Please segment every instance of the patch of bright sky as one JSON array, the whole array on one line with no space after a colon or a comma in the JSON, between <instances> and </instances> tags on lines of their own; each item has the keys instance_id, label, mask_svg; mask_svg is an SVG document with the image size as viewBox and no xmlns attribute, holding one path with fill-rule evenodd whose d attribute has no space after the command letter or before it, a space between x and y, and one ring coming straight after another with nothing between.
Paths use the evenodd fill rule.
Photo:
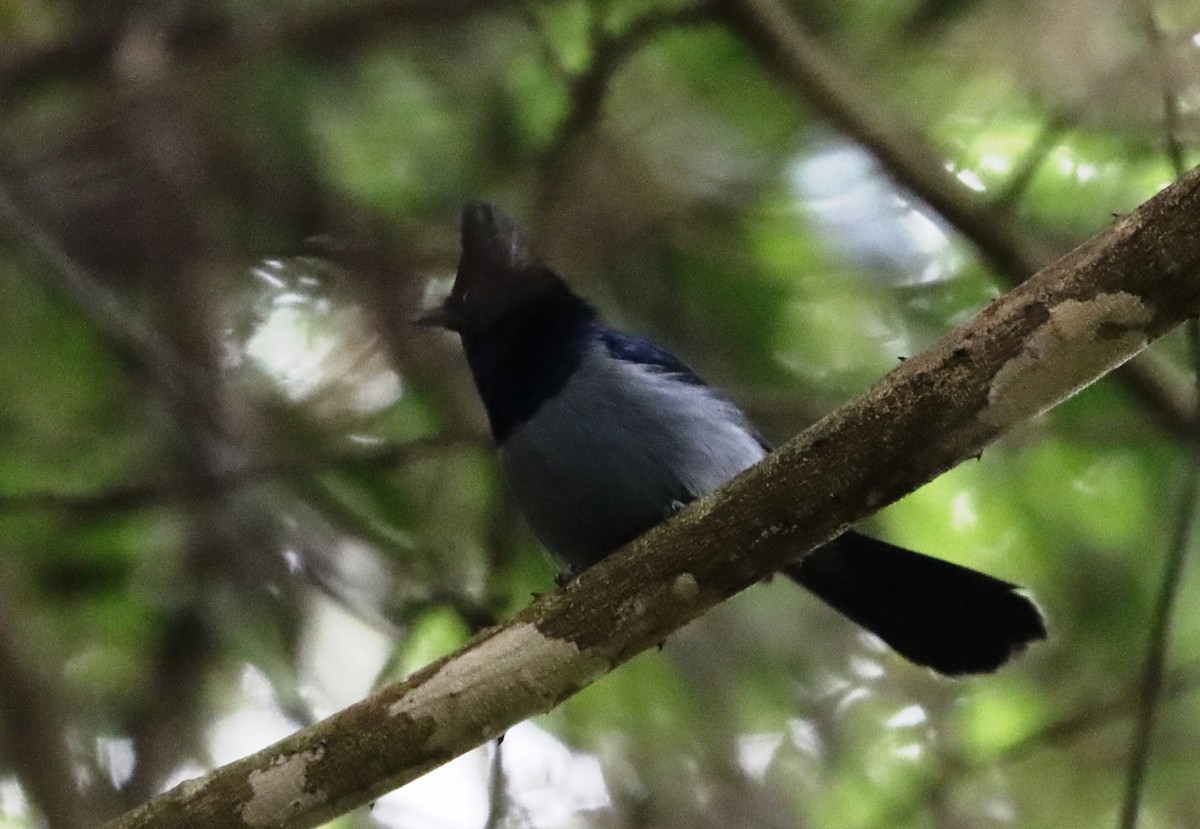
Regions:
<instances>
[{"instance_id":1,"label":"patch of bright sky","mask_svg":"<svg viewBox=\"0 0 1200 829\"><path fill-rule=\"evenodd\" d=\"M533 723L527 721L509 730L503 745L503 764L509 783L509 792L515 803L528 813L534 825L546 829L563 825L574 813L609 807L611 800L599 761L589 754L573 751L552 735Z\"/></svg>"},{"instance_id":2,"label":"patch of bright sky","mask_svg":"<svg viewBox=\"0 0 1200 829\"><path fill-rule=\"evenodd\" d=\"M319 293L319 280L296 273L304 265L280 260L266 260L252 271L268 294L265 313L244 344L245 355L293 402L318 404L330 414L371 414L395 403L404 392L400 376L390 367L386 354L361 310L353 305L336 303Z\"/></svg>"},{"instance_id":3,"label":"patch of bright sky","mask_svg":"<svg viewBox=\"0 0 1200 829\"><path fill-rule=\"evenodd\" d=\"M1051 160L1056 170L1064 176L1072 176L1081 183L1086 183L1094 179L1099 171L1094 163L1081 160L1073 154L1070 148L1064 145L1060 145L1052 151Z\"/></svg>"},{"instance_id":4,"label":"patch of bright sky","mask_svg":"<svg viewBox=\"0 0 1200 829\"><path fill-rule=\"evenodd\" d=\"M19 783L15 777L0 778L0 816L10 819L21 820L28 818L28 801Z\"/></svg>"},{"instance_id":5,"label":"patch of bright sky","mask_svg":"<svg viewBox=\"0 0 1200 829\"><path fill-rule=\"evenodd\" d=\"M973 491L963 490L954 495L951 501L951 527L957 532L961 532L975 528L979 522L979 517L973 502Z\"/></svg>"},{"instance_id":6,"label":"patch of bright sky","mask_svg":"<svg viewBox=\"0 0 1200 829\"><path fill-rule=\"evenodd\" d=\"M849 659L849 666L852 674L859 679L864 680L875 680L883 678L885 671L883 667L878 661L857 655L852 655Z\"/></svg>"},{"instance_id":7,"label":"patch of bright sky","mask_svg":"<svg viewBox=\"0 0 1200 829\"><path fill-rule=\"evenodd\" d=\"M848 710L853 707L856 703L873 698L873 694L867 687L856 687L848 692L839 700L835 709L836 713L840 716L845 715Z\"/></svg>"},{"instance_id":8,"label":"patch of bright sky","mask_svg":"<svg viewBox=\"0 0 1200 829\"><path fill-rule=\"evenodd\" d=\"M501 760L507 783L507 793L513 808L523 814L534 829L556 829L576 825L574 817L580 813L608 807L611 801L598 760L590 755L573 751L534 723L524 722L508 730L502 745ZM488 787L495 746L491 744L466 754L395 792L380 798L372 811L372 819L389 829L480 829L488 819Z\"/></svg>"},{"instance_id":9,"label":"patch of bright sky","mask_svg":"<svg viewBox=\"0 0 1200 829\"><path fill-rule=\"evenodd\" d=\"M791 162L785 178L800 208L808 212L823 231L823 242L836 254L857 265L873 269L899 284L921 284L951 279L962 269L965 259L952 243L944 222L912 196L896 187L867 150L846 140L826 140L806 149Z\"/></svg>"},{"instance_id":10,"label":"patch of bright sky","mask_svg":"<svg viewBox=\"0 0 1200 829\"><path fill-rule=\"evenodd\" d=\"M490 747L481 747L458 757L396 791L380 797L371 810L372 822L388 829L479 829L485 825L489 815L489 803L487 781L490 770Z\"/></svg>"},{"instance_id":11,"label":"patch of bright sky","mask_svg":"<svg viewBox=\"0 0 1200 829\"><path fill-rule=\"evenodd\" d=\"M377 629L321 594L313 593L299 648L298 671L301 694L318 718L326 717L366 696L386 663L392 648L391 640Z\"/></svg>"},{"instance_id":12,"label":"patch of bright sky","mask_svg":"<svg viewBox=\"0 0 1200 829\"><path fill-rule=\"evenodd\" d=\"M1177 104L1178 114L1183 117L1194 115L1200 108L1200 85L1193 84L1180 90L1177 95Z\"/></svg>"},{"instance_id":13,"label":"patch of bright sky","mask_svg":"<svg viewBox=\"0 0 1200 829\"><path fill-rule=\"evenodd\" d=\"M925 710L921 705L913 704L902 709L886 721L887 728L902 728L911 727L923 724L927 721L927 715Z\"/></svg>"},{"instance_id":14,"label":"patch of bright sky","mask_svg":"<svg viewBox=\"0 0 1200 829\"><path fill-rule=\"evenodd\" d=\"M114 787L121 788L129 781L133 773L135 762L135 755L132 738L114 738L99 737L96 741L96 754L103 769L107 770L110 781Z\"/></svg>"},{"instance_id":15,"label":"patch of bright sky","mask_svg":"<svg viewBox=\"0 0 1200 829\"><path fill-rule=\"evenodd\" d=\"M1018 813L1012 801L1004 797L991 797L986 801L982 810L983 814L994 821L1005 824L1016 824Z\"/></svg>"},{"instance_id":16,"label":"patch of bright sky","mask_svg":"<svg viewBox=\"0 0 1200 829\"><path fill-rule=\"evenodd\" d=\"M275 701L270 681L256 666L244 665L241 672L239 692L242 704L215 721L206 735L210 756L217 765L223 765L237 760L285 737L297 730L300 725L283 715Z\"/></svg>"},{"instance_id":17,"label":"patch of bright sky","mask_svg":"<svg viewBox=\"0 0 1200 829\"><path fill-rule=\"evenodd\" d=\"M765 776L777 751L783 743L783 734L779 732L760 733L739 735L736 742L736 755L738 764L745 774L753 779L761 781Z\"/></svg>"},{"instance_id":18,"label":"patch of bright sky","mask_svg":"<svg viewBox=\"0 0 1200 829\"><path fill-rule=\"evenodd\" d=\"M449 296L455 279L455 273L447 273L426 280L423 292L423 308L430 308L439 304Z\"/></svg>"},{"instance_id":19,"label":"patch of bright sky","mask_svg":"<svg viewBox=\"0 0 1200 829\"><path fill-rule=\"evenodd\" d=\"M973 191L981 193L986 191L986 186L975 171L968 169L961 169L955 174L955 178L961 183Z\"/></svg>"},{"instance_id":20,"label":"patch of bright sky","mask_svg":"<svg viewBox=\"0 0 1200 829\"><path fill-rule=\"evenodd\" d=\"M788 721L788 732L791 743L797 750L813 758L819 757L823 753L824 745L818 728L811 720L797 718Z\"/></svg>"},{"instance_id":21,"label":"patch of bright sky","mask_svg":"<svg viewBox=\"0 0 1200 829\"><path fill-rule=\"evenodd\" d=\"M205 775L209 770L194 762L188 762L167 776L160 788L160 792L165 792L187 781L196 779Z\"/></svg>"},{"instance_id":22,"label":"patch of bright sky","mask_svg":"<svg viewBox=\"0 0 1200 829\"><path fill-rule=\"evenodd\" d=\"M1010 172L1012 167L1012 159L1008 156L997 153L985 153L980 156L979 163L979 167L983 170L991 173L1002 174L1006 174Z\"/></svg>"}]
</instances>

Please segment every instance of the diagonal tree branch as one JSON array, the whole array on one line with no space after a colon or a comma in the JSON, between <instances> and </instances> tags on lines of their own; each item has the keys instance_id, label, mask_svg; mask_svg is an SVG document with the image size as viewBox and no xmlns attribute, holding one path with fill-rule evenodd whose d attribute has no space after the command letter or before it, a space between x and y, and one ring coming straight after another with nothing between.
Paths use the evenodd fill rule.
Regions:
<instances>
[{"instance_id":1,"label":"diagonal tree branch","mask_svg":"<svg viewBox=\"0 0 1200 829\"><path fill-rule=\"evenodd\" d=\"M1149 342L1200 311L1200 239L1193 230L1200 215L1200 170L1193 171L1135 211L995 302L925 352L904 362L865 394L833 413L710 498L704 499L587 572L561 592L543 596L505 624L483 631L455 653L355 705L260 752L178 787L108 824L108 829L165 829L169 827L313 827L415 778L532 716L544 712L705 611L983 448L1008 428L1049 408L1129 358Z\"/></svg>"}]
</instances>

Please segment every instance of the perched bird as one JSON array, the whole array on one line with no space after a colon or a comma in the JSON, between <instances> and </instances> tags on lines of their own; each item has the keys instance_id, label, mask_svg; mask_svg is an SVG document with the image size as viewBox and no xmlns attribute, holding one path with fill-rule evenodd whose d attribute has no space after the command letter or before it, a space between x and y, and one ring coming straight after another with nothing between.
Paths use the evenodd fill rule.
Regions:
<instances>
[{"instance_id":1,"label":"perched bird","mask_svg":"<svg viewBox=\"0 0 1200 829\"><path fill-rule=\"evenodd\" d=\"M535 537L573 574L590 567L694 499L713 491L770 452L740 410L677 358L648 340L612 329L561 278L534 255L526 235L510 218L485 203L467 205L462 218L462 251L456 279L449 297L417 322L457 331L486 412L507 483ZM913 662L947 675L992 672L1027 644L1047 635L1037 606L1011 583L850 531L783 569L785 574Z\"/></svg>"}]
</instances>

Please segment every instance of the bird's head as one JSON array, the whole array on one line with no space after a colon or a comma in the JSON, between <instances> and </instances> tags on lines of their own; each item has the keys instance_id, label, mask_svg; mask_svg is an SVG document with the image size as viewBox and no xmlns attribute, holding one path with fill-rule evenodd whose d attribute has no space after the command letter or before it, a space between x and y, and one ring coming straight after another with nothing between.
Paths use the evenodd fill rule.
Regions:
<instances>
[{"instance_id":1,"label":"bird's head","mask_svg":"<svg viewBox=\"0 0 1200 829\"><path fill-rule=\"evenodd\" d=\"M444 328L466 334L483 332L508 315L563 289L562 281L533 254L528 237L512 218L486 203L479 202L467 205L462 213L461 234L462 251L456 278L450 294L442 304L426 312L416 320L419 324Z\"/></svg>"}]
</instances>

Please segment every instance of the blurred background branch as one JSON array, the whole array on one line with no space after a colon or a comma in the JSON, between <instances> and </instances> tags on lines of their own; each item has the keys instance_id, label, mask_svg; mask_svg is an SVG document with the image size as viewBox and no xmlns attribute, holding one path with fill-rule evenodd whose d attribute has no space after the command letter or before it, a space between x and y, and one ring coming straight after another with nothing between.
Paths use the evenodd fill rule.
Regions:
<instances>
[{"instance_id":1,"label":"blurred background branch","mask_svg":"<svg viewBox=\"0 0 1200 829\"><path fill-rule=\"evenodd\" d=\"M317 59L331 58L384 41L414 26L439 25L517 4L503 0L413 0L356 2L299 9L290 7L252 15L249 19L232 18L225 10L192 5L182 14L175 15L169 26L156 34L175 60L218 62L258 55L264 48ZM36 90L39 86L70 81L87 81L104 75L127 34L118 24L92 28L62 42L12 50L0 62L0 101L8 101Z\"/></svg>"},{"instance_id":2,"label":"blurred background branch","mask_svg":"<svg viewBox=\"0 0 1200 829\"><path fill-rule=\"evenodd\" d=\"M1185 562L1193 543L1197 503L1200 499L1200 451L1193 447L1180 485L1175 529L1166 552L1160 584L1148 630L1145 662L1140 683L1127 781L1118 826L1122 829L1134 829L1138 824L1143 791L1150 762L1154 731L1164 691L1167 661L1176 604L1178 600ZM1200 327L1194 319L1189 325L1189 336L1200 373ZM1200 397L1200 383L1196 389Z\"/></svg>"},{"instance_id":3,"label":"blurred background branch","mask_svg":"<svg viewBox=\"0 0 1200 829\"><path fill-rule=\"evenodd\" d=\"M69 746L70 726L63 690L53 672L54 661L42 658L42 650L23 624L19 608L7 573L0 571L0 740L0 754L15 772L23 788L50 829L83 829L93 825L98 803L113 795L106 781L95 776L93 766L84 788L80 792L78 764Z\"/></svg>"},{"instance_id":4,"label":"blurred background branch","mask_svg":"<svg viewBox=\"0 0 1200 829\"><path fill-rule=\"evenodd\" d=\"M993 204L979 198L947 171L940 155L911 124L884 109L795 19L780 0L727 0L725 7L733 25L798 94L839 129L870 150L897 184L924 202L979 250L981 256L1008 285L1018 285L1062 252L1028 227L1020 227L1003 203ZM1150 355L1137 358L1119 371L1128 389L1147 405L1149 415L1176 434L1187 436L1194 430L1198 411L1180 381L1171 377L1170 369Z\"/></svg>"},{"instance_id":5,"label":"blurred background branch","mask_svg":"<svg viewBox=\"0 0 1200 829\"><path fill-rule=\"evenodd\" d=\"M1200 429L1194 429L1188 445L1187 462L1183 475L1174 526L1164 562L1160 585L1155 601L1148 633L1125 790L1118 825L1120 829L1134 829L1138 826L1157 721L1166 683L1167 663L1175 612L1187 556L1194 543L1196 513L1200 499ZM1140 16L1147 41L1156 58L1163 110L1163 141L1166 154L1176 175L1181 177L1186 169L1185 154L1180 139L1181 128L1176 73L1157 21L1152 0L1136 0L1134 11ZM1200 322L1194 319L1187 324L1187 338L1193 373L1193 392L1200 412Z\"/></svg>"}]
</instances>

